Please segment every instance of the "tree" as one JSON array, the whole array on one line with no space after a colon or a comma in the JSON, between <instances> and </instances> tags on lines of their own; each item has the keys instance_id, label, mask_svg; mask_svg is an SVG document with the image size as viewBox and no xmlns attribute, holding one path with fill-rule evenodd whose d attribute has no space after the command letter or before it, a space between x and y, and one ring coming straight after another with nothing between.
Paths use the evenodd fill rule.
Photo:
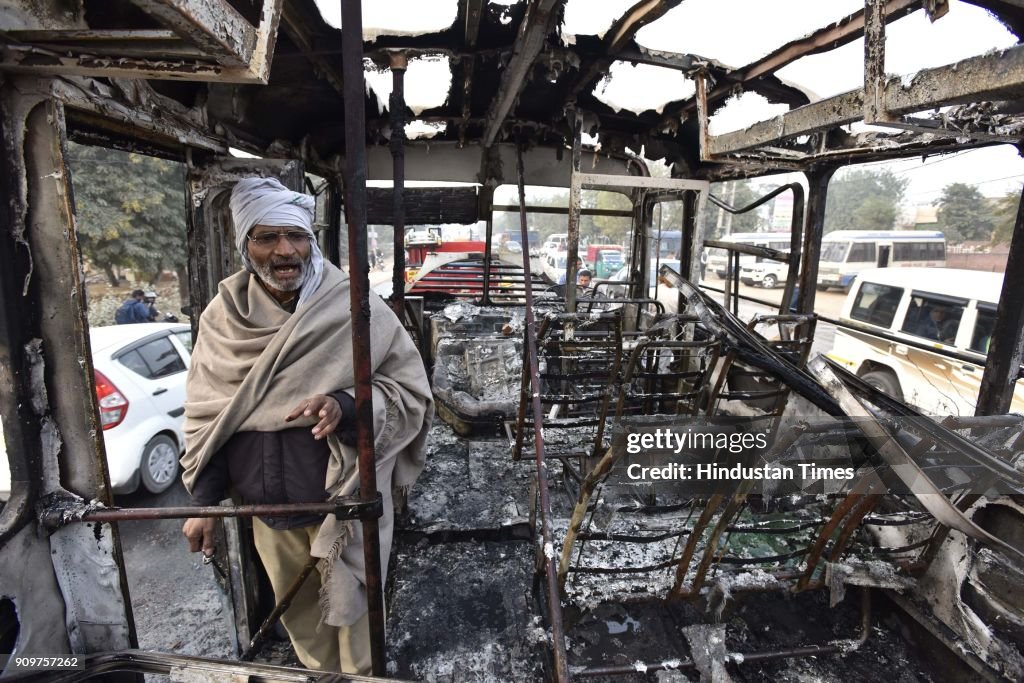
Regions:
<instances>
[{"instance_id":1,"label":"tree","mask_svg":"<svg viewBox=\"0 0 1024 683\"><path fill-rule=\"evenodd\" d=\"M91 264L105 272L112 286L120 283L115 271L120 268L131 268L145 275L147 281L154 283L164 269L173 269L179 273L179 283L188 282L184 272L187 261L184 184L181 165L169 161L97 147L72 144L68 145L76 207L76 230L81 251Z\"/></svg>"},{"instance_id":2,"label":"tree","mask_svg":"<svg viewBox=\"0 0 1024 683\"><path fill-rule=\"evenodd\" d=\"M1003 196L996 199L995 207L992 215L994 226L992 234L992 242L1007 244L1011 242L1019 204L1021 200L1021 189L1016 189L1008 192Z\"/></svg>"},{"instance_id":3,"label":"tree","mask_svg":"<svg viewBox=\"0 0 1024 683\"><path fill-rule=\"evenodd\" d=\"M889 168L878 171L866 169L855 169L833 179L828 189L826 205L824 229L826 233L838 230L883 230L892 229L898 217L899 206L903 199L909 179L897 177Z\"/></svg>"},{"instance_id":4,"label":"tree","mask_svg":"<svg viewBox=\"0 0 1024 683\"><path fill-rule=\"evenodd\" d=\"M985 199L975 186L964 183L955 182L944 187L941 196L935 203L938 208L938 228L945 233L947 240L966 241L978 241L990 239L994 225Z\"/></svg>"}]
</instances>

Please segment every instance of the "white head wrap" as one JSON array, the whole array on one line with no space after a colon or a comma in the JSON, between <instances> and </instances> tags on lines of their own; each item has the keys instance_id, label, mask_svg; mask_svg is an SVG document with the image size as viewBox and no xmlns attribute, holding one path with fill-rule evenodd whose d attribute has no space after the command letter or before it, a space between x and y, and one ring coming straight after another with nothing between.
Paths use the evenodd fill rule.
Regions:
<instances>
[{"instance_id":1,"label":"white head wrap","mask_svg":"<svg viewBox=\"0 0 1024 683\"><path fill-rule=\"evenodd\" d=\"M235 229L236 245L246 270L250 272L255 272L248 255L246 237L254 225L260 225L301 228L315 238L312 228L315 206L315 198L309 195L288 190L276 178L261 178L256 177L239 180L232 192L230 203ZM297 306L301 306L318 289L323 277L323 257L314 238L311 242L310 262L302 284Z\"/></svg>"}]
</instances>

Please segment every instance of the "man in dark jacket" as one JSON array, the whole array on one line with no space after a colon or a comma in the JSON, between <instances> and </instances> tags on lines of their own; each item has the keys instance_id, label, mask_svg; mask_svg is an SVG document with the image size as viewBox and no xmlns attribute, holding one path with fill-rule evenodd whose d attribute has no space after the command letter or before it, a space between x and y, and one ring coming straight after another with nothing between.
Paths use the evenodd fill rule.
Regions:
<instances>
[{"instance_id":1,"label":"man in dark jacket","mask_svg":"<svg viewBox=\"0 0 1024 683\"><path fill-rule=\"evenodd\" d=\"M137 289L132 292L131 298L125 301L115 313L115 324L129 324L151 322L149 306L145 302L145 298L143 290Z\"/></svg>"},{"instance_id":2,"label":"man in dark jacket","mask_svg":"<svg viewBox=\"0 0 1024 683\"><path fill-rule=\"evenodd\" d=\"M238 182L231 199L237 246L246 269L221 281L217 295L202 313L186 386L185 421L186 453L182 460L183 482L197 505L215 504L232 492L246 504L284 504L314 502L356 494L358 453L354 447L354 377L347 275L322 258L312 231L314 198L287 190L274 179L251 178ZM279 601L310 557L322 558L281 618L300 660L309 669L369 674L370 660L361 525L321 515L254 518L254 542ZM374 446L378 484L385 510L379 522L382 569L386 575L393 528L392 487L410 487L424 465L424 447L432 413L432 400L425 370L413 342L381 298L370 296ZM192 517L182 528L193 552L213 553L213 519Z\"/></svg>"}]
</instances>

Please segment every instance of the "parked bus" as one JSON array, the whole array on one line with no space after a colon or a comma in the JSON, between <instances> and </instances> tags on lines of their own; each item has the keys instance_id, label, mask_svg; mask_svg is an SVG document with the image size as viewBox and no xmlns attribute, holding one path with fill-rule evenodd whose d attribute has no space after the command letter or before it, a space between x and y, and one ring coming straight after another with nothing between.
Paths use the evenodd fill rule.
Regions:
<instances>
[{"instance_id":1,"label":"parked bus","mask_svg":"<svg viewBox=\"0 0 1024 683\"><path fill-rule=\"evenodd\" d=\"M820 263L818 275L818 290L824 290L834 286L849 291L858 273L869 268L904 267L944 267L946 246L944 233L936 231L853 231L835 231L825 235L822 242Z\"/></svg>"}]
</instances>

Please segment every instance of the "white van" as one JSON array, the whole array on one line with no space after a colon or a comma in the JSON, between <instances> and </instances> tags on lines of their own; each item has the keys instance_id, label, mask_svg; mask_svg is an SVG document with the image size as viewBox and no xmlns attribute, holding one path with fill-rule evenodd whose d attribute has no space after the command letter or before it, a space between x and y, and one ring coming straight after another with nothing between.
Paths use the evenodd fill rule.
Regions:
<instances>
[{"instance_id":1,"label":"white van","mask_svg":"<svg viewBox=\"0 0 1024 683\"><path fill-rule=\"evenodd\" d=\"M746 254L739 254L740 278L747 284L758 284L770 288L781 282L785 282L788 264L772 261ZM735 233L726 236L718 241L731 242L753 246L769 248L788 253L790 246L790 233L775 233ZM709 248L707 270L724 279L727 275L729 251L719 248Z\"/></svg>"},{"instance_id":2,"label":"white van","mask_svg":"<svg viewBox=\"0 0 1024 683\"><path fill-rule=\"evenodd\" d=\"M1002 286L1003 274L943 268L886 268L862 271L852 286L841 313L840 321L857 329L836 327L834 346L828 356L864 379L867 383L932 415L973 415L995 320L996 307ZM1010 410L1024 414L1024 384L1018 382ZM873 331L927 346L934 351L877 337ZM939 354L939 350L957 352L974 359L970 362Z\"/></svg>"},{"instance_id":3,"label":"white van","mask_svg":"<svg viewBox=\"0 0 1024 683\"><path fill-rule=\"evenodd\" d=\"M567 251L568 234L551 234L546 240L542 249L542 256L546 256L554 253Z\"/></svg>"},{"instance_id":4,"label":"white van","mask_svg":"<svg viewBox=\"0 0 1024 683\"><path fill-rule=\"evenodd\" d=\"M895 231L849 230L831 232L825 235L822 242L819 264L817 287L821 291L835 286L848 292L858 273L867 269L893 267L918 267L941 268L945 266L945 237L942 232L934 231L905 230Z\"/></svg>"}]
</instances>

